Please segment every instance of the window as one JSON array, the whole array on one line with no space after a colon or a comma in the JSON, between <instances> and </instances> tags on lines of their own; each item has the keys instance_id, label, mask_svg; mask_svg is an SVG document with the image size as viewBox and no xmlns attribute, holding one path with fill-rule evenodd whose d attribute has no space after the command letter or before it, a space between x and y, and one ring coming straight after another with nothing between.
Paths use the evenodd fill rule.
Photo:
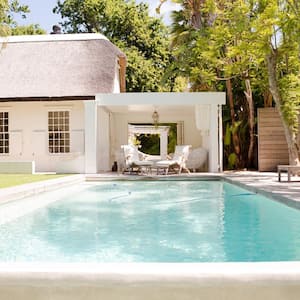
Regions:
<instances>
[{"instance_id":1,"label":"window","mask_svg":"<svg viewBox=\"0 0 300 300\"><path fill-rule=\"evenodd\" d=\"M0 112L0 154L10 153L9 152L9 133L8 116L8 112Z\"/></svg>"},{"instance_id":2,"label":"window","mask_svg":"<svg viewBox=\"0 0 300 300\"><path fill-rule=\"evenodd\" d=\"M48 111L48 126L49 148L49 153L70 153L70 142L69 119L69 111Z\"/></svg>"}]
</instances>

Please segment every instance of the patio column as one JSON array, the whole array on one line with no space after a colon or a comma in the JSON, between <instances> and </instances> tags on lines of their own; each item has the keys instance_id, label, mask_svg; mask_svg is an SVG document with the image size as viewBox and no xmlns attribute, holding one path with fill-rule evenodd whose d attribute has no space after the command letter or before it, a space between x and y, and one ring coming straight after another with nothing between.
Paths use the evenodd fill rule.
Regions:
<instances>
[{"instance_id":1,"label":"patio column","mask_svg":"<svg viewBox=\"0 0 300 300\"><path fill-rule=\"evenodd\" d=\"M97 173L97 105L95 101L94 100L84 101L85 115L85 173L89 173L92 174Z\"/></svg>"},{"instance_id":2,"label":"patio column","mask_svg":"<svg viewBox=\"0 0 300 300\"><path fill-rule=\"evenodd\" d=\"M167 158L168 146L168 132L169 131L161 130L160 135L160 153L161 159L165 159Z\"/></svg>"},{"instance_id":3,"label":"patio column","mask_svg":"<svg viewBox=\"0 0 300 300\"><path fill-rule=\"evenodd\" d=\"M219 153L219 172L223 172L223 131L222 114L222 107L219 103L217 106L218 120L218 135Z\"/></svg>"},{"instance_id":4,"label":"patio column","mask_svg":"<svg viewBox=\"0 0 300 300\"><path fill-rule=\"evenodd\" d=\"M219 141L220 143L219 136L219 119L218 106L215 104L211 104L210 107L210 121L209 142L209 172L216 172L216 173L221 171L220 162L220 154L219 152L220 148Z\"/></svg>"}]
</instances>

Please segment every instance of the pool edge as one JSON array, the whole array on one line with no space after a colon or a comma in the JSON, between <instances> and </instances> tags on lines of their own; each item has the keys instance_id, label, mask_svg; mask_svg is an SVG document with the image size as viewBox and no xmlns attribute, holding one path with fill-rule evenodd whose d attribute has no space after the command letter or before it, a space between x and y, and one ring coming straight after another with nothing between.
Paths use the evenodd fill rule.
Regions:
<instances>
[{"instance_id":1,"label":"pool edge","mask_svg":"<svg viewBox=\"0 0 300 300\"><path fill-rule=\"evenodd\" d=\"M193 264L177 263L173 264L161 263L90 264L47 264L38 266L34 264L0 264L0 295L6 299L24 300L33 299L46 300L50 299L79 300L85 299L94 300L98 299L117 300L157 299L172 300L183 299L187 300L198 299L217 299L246 300L251 299L264 300L268 297L273 300L294 299L299 299L300 293L300 262L279 262L277 263L199 263Z\"/></svg>"}]
</instances>

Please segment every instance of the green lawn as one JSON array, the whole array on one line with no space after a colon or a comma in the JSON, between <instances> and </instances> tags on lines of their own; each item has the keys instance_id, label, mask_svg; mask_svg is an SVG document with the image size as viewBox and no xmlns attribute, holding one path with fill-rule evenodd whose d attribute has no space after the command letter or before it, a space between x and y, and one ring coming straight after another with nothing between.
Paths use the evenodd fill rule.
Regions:
<instances>
[{"instance_id":1,"label":"green lawn","mask_svg":"<svg viewBox=\"0 0 300 300\"><path fill-rule=\"evenodd\" d=\"M57 178L62 177L67 175L64 174L58 174L60 175L54 174L0 174L0 188L5 188L28 183L40 181Z\"/></svg>"}]
</instances>

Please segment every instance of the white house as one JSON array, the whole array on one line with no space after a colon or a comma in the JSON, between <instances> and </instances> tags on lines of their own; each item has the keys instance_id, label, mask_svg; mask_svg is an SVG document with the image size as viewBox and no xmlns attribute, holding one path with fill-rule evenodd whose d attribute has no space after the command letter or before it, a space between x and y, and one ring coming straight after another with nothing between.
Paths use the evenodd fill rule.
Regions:
<instances>
[{"instance_id":1,"label":"white house","mask_svg":"<svg viewBox=\"0 0 300 300\"><path fill-rule=\"evenodd\" d=\"M95 173L109 170L122 144L127 144L130 124L148 124L153 122L152 117L153 112L157 111L161 123L178 123L179 143L189 144L194 148L203 147L208 150L208 170L212 172L222 171L222 138L221 105L225 103L225 93L125 93L125 79L126 57L117 47L100 34L67 34L61 35L21 36L2 38L0 42L0 172L23 172L22 163L35 162L35 171L40 172L81 173Z\"/></svg>"}]
</instances>

